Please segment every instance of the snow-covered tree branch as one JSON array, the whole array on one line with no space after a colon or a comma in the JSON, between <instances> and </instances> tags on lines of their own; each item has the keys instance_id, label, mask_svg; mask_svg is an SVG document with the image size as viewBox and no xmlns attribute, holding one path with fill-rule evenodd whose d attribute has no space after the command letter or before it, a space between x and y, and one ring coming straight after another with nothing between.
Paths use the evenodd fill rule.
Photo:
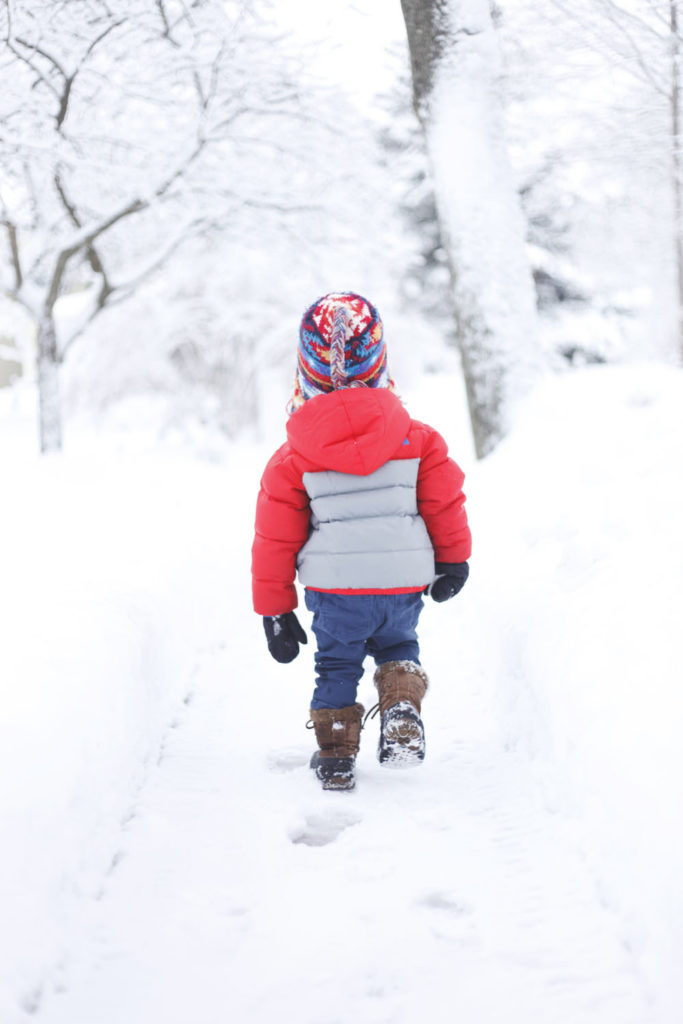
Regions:
<instances>
[{"instance_id":1,"label":"snow-covered tree branch","mask_svg":"<svg viewBox=\"0 0 683 1024\"><path fill-rule=\"evenodd\" d=\"M251 193L226 202L225 182L236 146L243 152L252 143L234 140L236 122L253 118L257 109L285 111L297 101L276 60L264 61L257 52L269 48L264 32L255 32L255 5L212 1L190 7L180 0L158 0L153 6L141 0L75 0L67 5L56 0L7 3L0 15L3 88L0 103L4 248L3 291L31 312L36 322L41 450L58 450L63 442L58 377L60 361L89 323L113 301L129 296L207 223L226 222L238 202L278 201L278 195L262 195L257 178L252 177ZM81 295L81 313L72 321L59 314L63 297Z\"/></svg>"},{"instance_id":2,"label":"snow-covered tree branch","mask_svg":"<svg viewBox=\"0 0 683 1024\"><path fill-rule=\"evenodd\" d=\"M632 137L631 144L636 159L642 159L639 150L653 154L652 135L656 136L667 169L671 209L670 245L673 256L677 343L679 359L683 359L683 154L681 148L683 89L681 65L683 60L683 5L680 0L634 0L628 3L611 0L553 0L552 9L564 24L573 26L585 46L606 61L612 73L630 79L640 90L640 108L635 118L641 137ZM645 117L643 108L649 108Z\"/></svg>"}]
</instances>

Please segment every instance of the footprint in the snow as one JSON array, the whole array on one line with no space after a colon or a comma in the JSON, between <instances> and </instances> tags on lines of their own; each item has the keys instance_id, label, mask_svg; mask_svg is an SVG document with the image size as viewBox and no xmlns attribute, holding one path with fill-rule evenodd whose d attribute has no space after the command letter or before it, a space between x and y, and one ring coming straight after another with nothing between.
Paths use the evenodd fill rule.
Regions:
<instances>
[{"instance_id":1,"label":"footprint in the snow","mask_svg":"<svg viewBox=\"0 0 683 1024\"><path fill-rule=\"evenodd\" d=\"M359 823L361 819L358 815L337 811L306 816L304 825L292 829L289 834L292 843L313 846L324 846L333 842L348 828Z\"/></svg>"},{"instance_id":2,"label":"footprint in the snow","mask_svg":"<svg viewBox=\"0 0 683 1024\"><path fill-rule=\"evenodd\" d=\"M476 923L472 913L472 909L459 899L452 892L445 890L434 890L425 894L417 900L417 905L435 913L432 918L431 931L435 938L462 946L470 945L476 938Z\"/></svg>"},{"instance_id":3,"label":"footprint in the snow","mask_svg":"<svg viewBox=\"0 0 683 1024\"><path fill-rule=\"evenodd\" d=\"M300 748L290 748L272 752L268 757L268 766L275 771L285 773L295 770L308 765L311 753Z\"/></svg>"},{"instance_id":4,"label":"footprint in the snow","mask_svg":"<svg viewBox=\"0 0 683 1024\"><path fill-rule=\"evenodd\" d=\"M455 916L462 916L467 915L470 911L468 907L454 896L451 892L435 890L424 895L418 900L418 905L440 911L447 912Z\"/></svg>"}]
</instances>

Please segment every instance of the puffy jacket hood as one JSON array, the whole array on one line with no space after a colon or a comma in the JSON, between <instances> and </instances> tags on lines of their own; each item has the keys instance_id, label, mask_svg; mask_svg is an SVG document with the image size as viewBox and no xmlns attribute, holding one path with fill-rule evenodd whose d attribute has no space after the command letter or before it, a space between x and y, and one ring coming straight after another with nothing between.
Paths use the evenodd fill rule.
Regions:
<instances>
[{"instance_id":1,"label":"puffy jacket hood","mask_svg":"<svg viewBox=\"0 0 683 1024\"><path fill-rule=\"evenodd\" d=\"M349 388L311 398L287 421L287 434L291 448L322 468L340 472L367 475L373 472L393 456L407 435L410 424L410 416L396 395L386 388Z\"/></svg>"}]
</instances>

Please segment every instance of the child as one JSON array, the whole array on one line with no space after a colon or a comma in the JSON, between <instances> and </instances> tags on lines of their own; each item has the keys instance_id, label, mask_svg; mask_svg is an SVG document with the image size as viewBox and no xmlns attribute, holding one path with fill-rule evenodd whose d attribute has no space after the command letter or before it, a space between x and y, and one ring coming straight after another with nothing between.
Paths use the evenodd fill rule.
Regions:
<instances>
[{"instance_id":1,"label":"child","mask_svg":"<svg viewBox=\"0 0 683 1024\"><path fill-rule=\"evenodd\" d=\"M331 293L314 302L301 322L295 385L288 412L287 439L266 465L258 498L252 568L254 609L262 615L269 651L279 663L292 661L307 638L294 612L297 602L294 580L297 570L317 640L316 681L310 713L319 748L311 762L324 789L352 790L364 708L355 700L366 654L373 656L381 719L378 758L383 765L400 766L420 763L424 757L424 732L420 711L428 680L420 664L416 628L426 590L438 602L458 594L468 577L471 538L464 507L463 472L448 456L445 441L433 428L412 419L396 395L388 370L382 323L372 303L354 293Z\"/></svg>"}]
</instances>

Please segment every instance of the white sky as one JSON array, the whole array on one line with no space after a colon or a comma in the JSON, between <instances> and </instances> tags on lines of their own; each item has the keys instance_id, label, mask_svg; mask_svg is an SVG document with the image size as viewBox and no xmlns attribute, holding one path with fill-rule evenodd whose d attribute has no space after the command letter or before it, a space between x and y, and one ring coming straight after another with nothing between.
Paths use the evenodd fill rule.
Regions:
<instances>
[{"instance_id":1,"label":"white sky","mask_svg":"<svg viewBox=\"0 0 683 1024\"><path fill-rule=\"evenodd\" d=\"M309 0L287 0L278 4L275 13L284 26L292 30L302 43L302 52L318 74L332 82L342 82L351 94L357 95L362 103L369 103L377 93L386 90L395 78L396 64L387 53L388 49L405 45L405 28L399 0L326 0L322 3L314 4Z\"/></svg>"}]
</instances>

